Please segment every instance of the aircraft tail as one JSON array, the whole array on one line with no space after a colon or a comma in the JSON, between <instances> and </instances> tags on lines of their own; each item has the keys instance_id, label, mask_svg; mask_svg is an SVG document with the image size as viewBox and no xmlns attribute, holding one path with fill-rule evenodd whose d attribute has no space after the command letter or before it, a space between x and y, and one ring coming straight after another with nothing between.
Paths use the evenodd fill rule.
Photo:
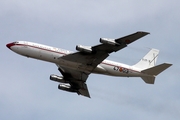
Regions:
<instances>
[{"instance_id":1,"label":"aircraft tail","mask_svg":"<svg viewBox=\"0 0 180 120\"><path fill-rule=\"evenodd\" d=\"M145 82L149 84L154 84L155 80L155 77L162 72L171 66L173 64L165 63L155 66L156 65L157 57L158 59L159 50L155 49L151 49L137 64L136 64L132 66L141 70L141 72L145 74L146 75L141 77L144 81Z\"/></svg>"},{"instance_id":2,"label":"aircraft tail","mask_svg":"<svg viewBox=\"0 0 180 120\"><path fill-rule=\"evenodd\" d=\"M149 75L151 76L145 76L141 77L146 83L150 84L154 84L155 80L155 77L162 72L171 66L172 64L167 63L163 63L163 64L158 65L147 69L140 71L145 74Z\"/></svg>"},{"instance_id":3,"label":"aircraft tail","mask_svg":"<svg viewBox=\"0 0 180 120\"><path fill-rule=\"evenodd\" d=\"M155 66L158 56L159 52L159 50L155 49L151 49L137 64L136 64L132 66L138 68L142 70L153 67L154 66Z\"/></svg>"}]
</instances>

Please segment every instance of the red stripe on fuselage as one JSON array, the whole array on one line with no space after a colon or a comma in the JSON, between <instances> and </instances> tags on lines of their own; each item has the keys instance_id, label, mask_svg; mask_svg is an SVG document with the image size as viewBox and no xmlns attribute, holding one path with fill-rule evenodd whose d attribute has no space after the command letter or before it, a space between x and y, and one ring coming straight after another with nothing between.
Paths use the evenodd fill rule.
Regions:
<instances>
[{"instance_id":1,"label":"red stripe on fuselage","mask_svg":"<svg viewBox=\"0 0 180 120\"><path fill-rule=\"evenodd\" d=\"M62 52L56 51L55 51L43 48L31 45L23 44L14 44L20 46L25 46L35 48L42 50L43 50L56 53L62 54L66 55L67 54Z\"/></svg>"},{"instance_id":2,"label":"red stripe on fuselage","mask_svg":"<svg viewBox=\"0 0 180 120\"><path fill-rule=\"evenodd\" d=\"M36 46L25 44L20 44L8 43L10 44L6 44L9 45L11 47L15 45L22 46L26 46L38 49L51 52L62 54L67 55L67 53L60 52L47 49ZM115 67L118 66L118 67L122 67L123 66L120 66L108 63L104 62L101 62L101 64L103 64ZM122 68L125 68L135 72L140 72L135 70L134 70L124 67ZM8 46L8 48L9 48L9 47Z\"/></svg>"}]
</instances>

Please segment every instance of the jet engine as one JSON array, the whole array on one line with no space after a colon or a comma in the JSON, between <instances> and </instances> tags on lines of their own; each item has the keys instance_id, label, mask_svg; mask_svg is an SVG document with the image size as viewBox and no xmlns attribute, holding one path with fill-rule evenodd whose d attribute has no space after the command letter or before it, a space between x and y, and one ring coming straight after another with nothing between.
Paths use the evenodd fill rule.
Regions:
<instances>
[{"instance_id":1,"label":"jet engine","mask_svg":"<svg viewBox=\"0 0 180 120\"><path fill-rule=\"evenodd\" d=\"M118 45L120 44L116 42L115 39L102 38L100 38L100 42L104 44L117 45Z\"/></svg>"},{"instance_id":2,"label":"jet engine","mask_svg":"<svg viewBox=\"0 0 180 120\"><path fill-rule=\"evenodd\" d=\"M77 51L88 53L92 53L93 52L90 46L87 46L77 45L76 48Z\"/></svg>"},{"instance_id":3,"label":"jet engine","mask_svg":"<svg viewBox=\"0 0 180 120\"><path fill-rule=\"evenodd\" d=\"M58 85L58 89L70 92L77 92L77 90L73 89L70 84L66 83L62 83Z\"/></svg>"},{"instance_id":4,"label":"jet engine","mask_svg":"<svg viewBox=\"0 0 180 120\"><path fill-rule=\"evenodd\" d=\"M50 74L50 80L63 83L68 83L68 81L64 80L65 79L61 76L56 75L52 74L51 76Z\"/></svg>"}]
</instances>

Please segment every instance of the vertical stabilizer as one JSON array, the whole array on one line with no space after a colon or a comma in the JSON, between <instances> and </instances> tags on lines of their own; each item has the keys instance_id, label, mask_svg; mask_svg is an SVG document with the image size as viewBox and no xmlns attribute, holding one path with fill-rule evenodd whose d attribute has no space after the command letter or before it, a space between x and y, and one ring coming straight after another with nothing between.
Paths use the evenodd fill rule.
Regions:
<instances>
[{"instance_id":1,"label":"vertical stabilizer","mask_svg":"<svg viewBox=\"0 0 180 120\"><path fill-rule=\"evenodd\" d=\"M141 70L153 67L154 66L155 66L158 56L159 52L159 50L155 49L151 49L138 63L133 66L134 67L141 69Z\"/></svg>"}]
</instances>

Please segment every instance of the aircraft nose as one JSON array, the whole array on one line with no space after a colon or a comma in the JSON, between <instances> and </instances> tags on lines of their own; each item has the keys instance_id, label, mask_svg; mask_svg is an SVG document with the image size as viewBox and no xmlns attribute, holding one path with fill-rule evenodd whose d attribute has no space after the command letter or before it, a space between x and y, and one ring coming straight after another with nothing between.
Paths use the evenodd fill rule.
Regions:
<instances>
[{"instance_id":1,"label":"aircraft nose","mask_svg":"<svg viewBox=\"0 0 180 120\"><path fill-rule=\"evenodd\" d=\"M11 48L11 47L15 45L14 43L10 43L5 46L8 47L10 50Z\"/></svg>"}]
</instances>

